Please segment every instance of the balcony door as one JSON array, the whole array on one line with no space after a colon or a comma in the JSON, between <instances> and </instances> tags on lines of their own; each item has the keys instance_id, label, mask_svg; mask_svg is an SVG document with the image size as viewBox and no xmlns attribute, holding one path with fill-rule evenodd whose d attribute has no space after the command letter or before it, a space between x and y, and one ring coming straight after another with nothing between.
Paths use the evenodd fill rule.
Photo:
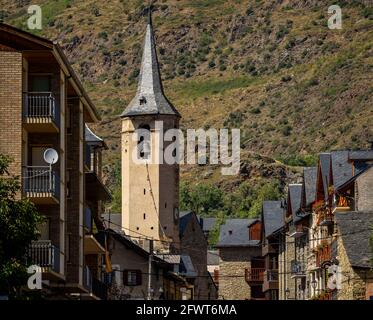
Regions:
<instances>
[{"instance_id":1,"label":"balcony door","mask_svg":"<svg viewBox=\"0 0 373 320\"><path fill-rule=\"evenodd\" d=\"M31 76L30 91L33 92L50 92L51 90L51 76L49 75L33 75Z\"/></svg>"},{"instance_id":2,"label":"balcony door","mask_svg":"<svg viewBox=\"0 0 373 320\"><path fill-rule=\"evenodd\" d=\"M38 230L40 233L39 240L50 240L50 221L49 219L45 219L47 220L40 224L39 223Z\"/></svg>"},{"instance_id":3,"label":"balcony door","mask_svg":"<svg viewBox=\"0 0 373 320\"><path fill-rule=\"evenodd\" d=\"M39 146L37 147L32 147L32 161L31 165L33 166L44 167L49 166L49 164L45 162L44 157L44 151L50 147L45 146L41 147Z\"/></svg>"}]
</instances>

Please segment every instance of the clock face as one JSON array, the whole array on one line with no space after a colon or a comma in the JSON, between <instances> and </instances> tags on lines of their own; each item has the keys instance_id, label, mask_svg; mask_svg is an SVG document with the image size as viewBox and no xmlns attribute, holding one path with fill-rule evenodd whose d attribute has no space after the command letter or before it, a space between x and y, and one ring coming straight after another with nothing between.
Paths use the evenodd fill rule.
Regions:
<instances>
[{"instance_id":1,"label":"clock face","mask_svg":"<svg viewBox=\"0 0 373 320\"><path fill-rule=\"evenodd\" d=\"M174 209L174 220L177 221L179 217L179 210L176 206Z\"/></svg>"}]
</instances>

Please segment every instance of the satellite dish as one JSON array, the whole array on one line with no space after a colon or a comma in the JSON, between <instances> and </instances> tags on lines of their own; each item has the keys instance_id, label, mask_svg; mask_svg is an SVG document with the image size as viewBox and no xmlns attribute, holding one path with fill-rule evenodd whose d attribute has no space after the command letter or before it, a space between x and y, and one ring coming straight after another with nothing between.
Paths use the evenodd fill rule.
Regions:
<instances>
[{"instance_id":1,"label":"satellite dish","mask_svg":"<svg viewBox=\"0 0 373 320\"><path fill-rule=\"evenodd\" d=\"M45 162L51 165L56 163L58 160L58 154L56 150L51 148L49 148L44 151L44 158Z\"/></svg>"}]
</instances>

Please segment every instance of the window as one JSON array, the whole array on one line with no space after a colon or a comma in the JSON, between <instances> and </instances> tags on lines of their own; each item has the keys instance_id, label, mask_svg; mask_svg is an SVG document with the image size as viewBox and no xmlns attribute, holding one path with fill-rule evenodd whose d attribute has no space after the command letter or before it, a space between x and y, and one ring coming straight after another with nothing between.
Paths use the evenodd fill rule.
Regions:
<instances>
[{"instance_id":1,"label":"window","mask_svg":"<svg viewBox=\"0 0 373 320\"><path fill-rule=\"evenodd\" d=\"M151 144L150 126L148 125L143 125L139 127L139 129L138 136L139 134L138 143L138 158L143 159L149 159L150 157L150 153L151 147L150 142Z\"/></svg>"},{"instance_id":2,"label":"window","mask_svg":"<svg viewBox=\"0 0 373 320\"><path fill-rule=\"evenodd\" d=\"M146 213L143 214L143 218L145 221L146 217Z\"/></svg>"},{"instance_id":3,"label":"window","mask_svg":"<svg viewBox=\"0 0 373 320\"><path fill-rule=\"evenodd\" d=\"M142 284L142 274L141 270L124 270L123 273L123 284L129 286L138 286Z\"/></svg>"}]
</instances>

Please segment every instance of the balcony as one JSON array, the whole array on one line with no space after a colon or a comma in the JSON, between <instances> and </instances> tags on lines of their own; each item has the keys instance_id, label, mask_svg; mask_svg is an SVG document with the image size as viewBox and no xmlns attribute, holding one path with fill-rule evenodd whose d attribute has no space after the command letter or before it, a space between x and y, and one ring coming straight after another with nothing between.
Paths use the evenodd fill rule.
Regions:
<instances>
[{"instance_id":1,"label":"balcony","mask_svg":"<svg viewBox=\"0 0 373 320\"><path fill-rule=\"evenodd\" d=\"M85 266L83 270L83 284L84 288L89 292L87 293L82 294L82 298L86 300L107 300L107 295L108 287L106 284L99 280L94 277L93 276L88 266Z\"/></svg>"},{"instance_id":2,"label":"balcony","mask_svg":"<svg viewBox=\"0 0 373 320\"><path fill-rule=\"evenodd\" d=\"M53 245L50 240L39 240L37 241L32 241L28 249L27 255L30 263L34 264L42 268L42 272L46 274L46 278L50 280L63 277L59 275L60 269L60 253L59 248Z\"/></svg>"},{"instance_id":3,"label":"balcony","mask_svg":"<svg viewBox=\"0 0 373 320\"><path fill-rule=\"evenodd\" d=\"M329 211L330 210L326 210L319 213L317 219L317 224L320 226L326 226L333 225L334 221L334 214Z\"/></svg>"},{"instance_id":4,"label":"balcony","mask_svg":"<svg viewBox=\"0 0 373 320\"><path fill-rule=\"evenodd\" d=\"M278 270L272 269L270 270L266 270L264 273L263 292L270 290L273 290L278 289L278 283L279 275Z\"/></svg>"},{"instance_id":5,"label":"balcony","mask_svg":"<svg viewBox=\"0 0 373 320\"><path fill-rule=\"evenodd\" d=\"M291 263L291 278L302 278L306 277L305 267L303 262L298 261L294 260L292 260Z\"/></svg>"},{"instance_id":6,"label":"balcony","mask_svg":"<svg viewBox=\"0 0 373 320\"><path fill-rule=\"evenodd\" d=\"M327 265L329 265L332 258L331 255L331 246L328 244L323 243L318 247L316 255L316 266L320 268L322 268Z\"/></svg>"},{"instance_id":7,"label":"balcony","mask_svg":"<svg viewBox=\"0 0 373 320\"><path fill-rule=\"evenodd\" d=\"M333 211L333 213L336 212L353 211L354 209L354 199L351 197L345 197L341 195L337 197L336 201L336 205Z\"/></svg>"},{"instance_id":8,"label":"balcony","mask_svg":"<svg viewBox=\"0 0 373 320\"><path fill-rule=\"evenodd\" d=\"M264 279L264 276L265 268L246 268L245 271L245 279L248 284L262 283Z\"/></svg>"},{"instance_id":9,"label":"balcony","mask_svg":"<svg viewBox=\"0 0 373 320\"><path fill-rule=\"evenodd\" d=\"M23 94L23 118L24 128L30 132L51 132L51 133L59 131L59 114L57 106L57 100L52 92L28 92Z\"/></svg>"},{"instance_id":10,"label":"balcony","mask_svg":"<svg viewBox=\"0 0 373 320\"><path fill-rule=\"evenodd\" d=\"M23 191L25 196L30 199L36 204L55 204L59 203L60 189L60 181L58 176L55 171L51 170L50 167L38 166L28 166L23 168Z\"/></svg>"}]
</instances>

